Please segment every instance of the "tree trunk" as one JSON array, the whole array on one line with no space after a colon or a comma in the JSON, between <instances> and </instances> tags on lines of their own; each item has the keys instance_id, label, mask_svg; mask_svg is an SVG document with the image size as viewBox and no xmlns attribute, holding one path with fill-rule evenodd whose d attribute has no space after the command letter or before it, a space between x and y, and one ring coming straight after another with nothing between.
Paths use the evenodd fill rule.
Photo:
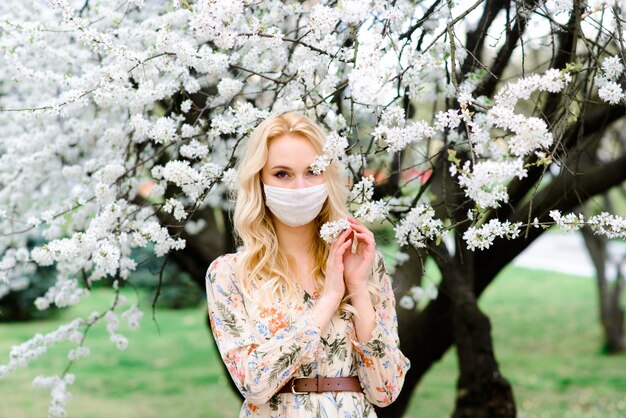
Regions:
<instances>
[{"instance_id":1,"label":"tree trunk","mask_svg":"<svg viewBox=\"0 0 626 418\"><path fill-rule=\"evenodd\" d=\"M580 229L596 271L597 282L599 294L599 314L605 338L604 347L604 351L610 354L617 354L626 352L626 338L624 326L624 311L621 305L621 298L624 279L621 274L620 263L616 263L616 278L613 286L608 282L606 272L607 259L608 255L607 248L607 239L603 236L594 234L592 230L586 226Z\"/></svg>"},{"instance_id":2,"label":"tree trunk","mask_svg":"<svg viewBox=\"0 0 626 418\"><path fill-rule=\"evenodd\" d=\"M508 381L500 373L494 351L489 318L479 309L476 298L473 292L472 273L464 273L463 270L471 270L467 264L472 259L471 254L465 253L465 264L462 269L452 257L438 264L445 279L441 290L452 295L452 331L459 364L459 374L455 409L452 418L516 417L516 408L512 388Z\"/></svg>"}]
</instances>

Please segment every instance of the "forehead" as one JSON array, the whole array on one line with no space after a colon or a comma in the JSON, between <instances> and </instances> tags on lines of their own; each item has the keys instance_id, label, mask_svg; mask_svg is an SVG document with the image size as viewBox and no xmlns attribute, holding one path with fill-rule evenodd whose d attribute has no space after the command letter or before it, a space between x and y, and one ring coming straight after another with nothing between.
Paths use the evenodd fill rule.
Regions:
<instances>
[{"instance_id":1,"label":"forehead","mask_svg":"<svg viewBox=\"0 0 626 418\"><path fill-rule=\"evenodd\" d=\"M279 164L291 167L307 167L318 154L315 148L309 139L304 136L289 134L270 139L268 146L268 159L266 165L270 168Z\"/></svg>"}]
</instances>

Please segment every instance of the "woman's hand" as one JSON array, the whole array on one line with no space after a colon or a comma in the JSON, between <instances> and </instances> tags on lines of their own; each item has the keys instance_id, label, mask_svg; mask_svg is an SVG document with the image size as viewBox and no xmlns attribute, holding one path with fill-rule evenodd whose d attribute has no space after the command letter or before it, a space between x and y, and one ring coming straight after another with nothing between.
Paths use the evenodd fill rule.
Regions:
<instances>
[{"instance_id":1,"label":"woman's hand","mask_svg":"<svg viewBox=\"0 0 626 418\"><path fill-rule=\"evenodd\" d=\"M372 271L375 254L375 241L374 234L366 227L361 223L352 217L348 217L351 227L350 232L355 231L358 243L356 254L348 251L343 254L343 275L348 293L353 294L367 292L367 285L371 271Z\"/></svg>"},{"instance_id":2,"label":"woman's hand","mask_svg":"<svg viewBox=\"0 0 626 418\"><path fill-rule=\"evenodd\" d=\"M351 236L352 231L349 227L339 235L337 239L330 247L325 269L325 280L323 290L320 299L329 300L335 307L338 307L345 294L346 288L344 281L344 268L343 257L347 249L351 246L352 242Z\"/></svg>"}]
</instances>

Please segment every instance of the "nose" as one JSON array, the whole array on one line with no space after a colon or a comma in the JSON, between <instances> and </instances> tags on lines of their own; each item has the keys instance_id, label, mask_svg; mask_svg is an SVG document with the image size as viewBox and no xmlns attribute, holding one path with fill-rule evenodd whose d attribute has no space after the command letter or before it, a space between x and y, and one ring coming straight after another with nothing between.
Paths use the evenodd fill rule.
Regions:
<instances>
[{"instance_id":1,"label":"nose","mask_svg":"<svg viewBox=\"0 0 626 418\"><path fill-rule=\"evenodd\" d=\"M304 180L303 176L296 176L295 187L297 189L309 187L305 182L305 178Z\"/></svg>"}]
</instances>

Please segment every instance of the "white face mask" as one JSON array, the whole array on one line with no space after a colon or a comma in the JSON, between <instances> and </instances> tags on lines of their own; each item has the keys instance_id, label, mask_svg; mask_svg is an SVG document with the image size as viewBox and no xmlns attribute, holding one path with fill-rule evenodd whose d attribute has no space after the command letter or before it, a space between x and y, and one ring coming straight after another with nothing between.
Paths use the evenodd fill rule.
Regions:
<instances>
[{"instance_id":1,"label":"white face mask","mask_svg":"<svg viewBox=\"0 0 626 418\"><path fill-rule=\"evenodd\" d=\"M263 187L266 197L266 204L274 215L282 222L287 225L294 227L304 225L313 220L319 213L328 195L326 183L306 188L297 189L293 189L271 186L263 183Z\"/></svg>"}]
</instances>

